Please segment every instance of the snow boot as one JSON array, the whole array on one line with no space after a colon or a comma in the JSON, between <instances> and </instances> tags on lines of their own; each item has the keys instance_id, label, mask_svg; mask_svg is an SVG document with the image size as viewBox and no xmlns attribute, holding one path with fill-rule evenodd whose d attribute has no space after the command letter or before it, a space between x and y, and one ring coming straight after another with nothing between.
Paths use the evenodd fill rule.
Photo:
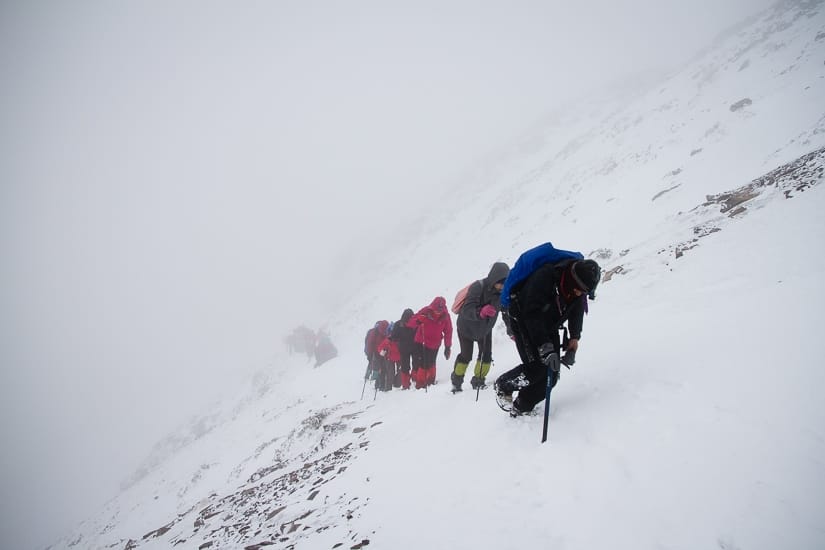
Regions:
<instances>
[{"instance_id":1,"label":"snow boot","mask_svg":"<svg viewBox=\"0 0 825 550\"><path fill-rule=\"evenodd\" d=\"M455 369L451 374L452 392L454 393L462 391L462 387L464 379L463 372L466 368L466 365L464 365L464 369L462 369L462 374L458 374ZM462 365L457 363L455 367Z\"/></svg>"},{"instance_id":2,"label":"snow boot","mask_svg":"<svg viewBox=\"0 0 825 550\"><path fill-rule=\"evenodd\" d=\"M436 383L436 367L437 366L433 365L426 369L420 369L425 371L426 378L425 381L426 386L432 385Z\"/></svg>"},{"instance_id":3,"label":"snow boot","mask_svg":"<svg viewBox=\"0 0 825 550\"><path fill-rule=\"evenodd\" d=\"M520 402L518 397L512 402L512 406L509 412L510 416L514 418L524 415L531 416L536 416L536 411L535 407L530 410L525 410L520 407Z\"/></svg>"},{"instance_id":4,"label":"snow boot","mask_svg":"<svg viewBox=\"0 0 825 550\"><path fill-rule=\"evenodd\" d=\"M497 405L506 412L510 412L513 407L513 399L512 392L508 392L500 387L498 381L494 384L494 388Z\"/></svg>"},{"instance_id":5,"label":"snow boot","mask_svg":"<svg viewBox=\"0 0 825 550\"><path fill-rule=\"evenodd\" d=\"M400 374L402 391L403 390L408 390L410 389L411 379L410 374L407 372L402 371Z\"/></svg>"}]
</instances>

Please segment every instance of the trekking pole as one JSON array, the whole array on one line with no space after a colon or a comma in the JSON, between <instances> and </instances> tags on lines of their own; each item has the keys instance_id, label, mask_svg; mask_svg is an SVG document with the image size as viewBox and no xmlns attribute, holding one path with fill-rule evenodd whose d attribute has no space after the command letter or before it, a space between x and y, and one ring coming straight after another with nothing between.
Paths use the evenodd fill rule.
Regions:
<instances>
[{"instance_id":1,"label":"trekking pole","mask_svg":"<svg viewBox=\"0 0 825 550\"><path fill-rule=\"evenodd\" d=\"M554 352L550 357L546 386L545 399L545 405L543 425L543 431L541 443L545 443L547 439L550 405L550 398L554 373L559 371L560 365L560 361L558 353Z\"/></svg>"},{"instance_id":2,"label":"trekking pole","mask_svg":"<svg viewBox=\"0 0 825 550\"><path fill-rule=\"evenodd\" d=\"M477 386L476 402L478 402L480 393L481 385L481 376L483 368L482 360L484 351L483 351L486 347L487 339L492 335L486 335L481 344L479 351L478 363L479 367L479 372L477 376Z\"/></svg>"},{"instance_id":3,"label":"trekking pole","mask_svg":"<svg viewBox=\"0 0 825 550\"><path fill-rule=\"evenodd\" d=\"M365 391L366 384L369 377L370 367L369 369L370 365L369 359L368 361L367 370L366 370L364 378L364 383L362 389L361 400L363 400Z\"/></svg>"}]
</instances>

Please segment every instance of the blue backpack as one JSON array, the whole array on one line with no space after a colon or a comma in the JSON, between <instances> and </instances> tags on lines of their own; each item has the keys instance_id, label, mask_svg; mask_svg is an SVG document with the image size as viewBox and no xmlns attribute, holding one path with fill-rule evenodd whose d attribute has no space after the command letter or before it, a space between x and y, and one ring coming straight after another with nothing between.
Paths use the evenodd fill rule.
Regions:
<instances>
[{"instance_id":1,"label":"blue backpack","mask_svg":"<svg viewBox=\"0 0 825 550\"><path fill-rule=\"evenodd\" d=\"M500 301L502 309L509 308L511 290L523 281L538 268L548 263L552 264L564 260L572 259L579 260L585 259L580 252L563 250L554 248L551 242L547 242L525 252L519 257L512 269L511 269L502 289Z\"/></svg>"}]
</instances>

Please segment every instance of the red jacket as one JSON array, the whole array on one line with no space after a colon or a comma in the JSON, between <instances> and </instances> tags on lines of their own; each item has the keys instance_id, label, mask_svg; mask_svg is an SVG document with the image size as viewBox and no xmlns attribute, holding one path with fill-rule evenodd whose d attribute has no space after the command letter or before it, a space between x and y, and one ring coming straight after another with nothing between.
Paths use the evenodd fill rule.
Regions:
<instances>
[{"instance_id":1,"label":"red jacket","mask_svg":"<svg viewBox=\"0 0 825 550\"><path fill-rule=\"evenodd\" d=\"M400 362L401 357L398 345L396 342L387 337L378 345L378 353L385 356L387 360L388 360L394 363ZM386 354L383 352L386 351Z\"/></svg>"},{"instance_id":2,"label":"red jacket","mask_svg":"<svg viewBox=\"0 0 825 550\"><path fill-rule=\"evenodd\" d=\"M450 315L446 305L446 299L440 296L435 298L431 304L423 308L416 314L411 317L407 324L408 327L416 328L415 342L424 344L424 346L430 349L436 349L441 345L442 335L445 347L451 347L452 341L452 333L453 329Z\"/></svg>"},{"instance_id":3,"label":"red jacket","mask_svg":"<svg viewBox=\"0 0 825 550\"><path fill-rule=\"evenodd\" d=\"M365 353L368 359L378 352L378 345L387 337L389 322L385 320L377 322L367 333L365 339Z\"/></svg>"}]
</instances>

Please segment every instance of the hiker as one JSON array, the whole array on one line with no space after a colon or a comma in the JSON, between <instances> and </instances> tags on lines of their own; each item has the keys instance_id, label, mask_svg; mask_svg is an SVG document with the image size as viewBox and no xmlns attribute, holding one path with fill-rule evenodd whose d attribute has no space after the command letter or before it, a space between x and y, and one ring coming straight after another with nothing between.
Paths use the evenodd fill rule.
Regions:
<instances>
[{"instance_id":1,"label":"hiker","mask_svg":"<svg viewBox=\"0 0 825 550\"><path fill-rule=\"evenodd\" d=\"M499 377L495 383L496 398L500 406L515 416L529 412L545 398L548 382L551 390L559 379L559 363L569 367L573 365L581 336L584 315L587 310L587 299L593 297L601 275L600 267L594 260L584 259L580 253L563 252L582 258L568 257L558 261L543 263L535 260L535 254L548 243L522 254L505 282L501 304L506 308L503 316L509 333L515 341L522 363ZM569 339L564 356L559 360L562 349L559 332L566 320L569 330ZM531 263L529 274L519 267ZM548 372L548 365L553 365L553 370ZM512 396L516 390L518 394L514 400Z\"/></svg>"},{"instance_id":2,"label":"hiker","mask_svg":"<svg viewBox=\"0 0 825 550\"><path fill-rule=\"evenodd\" d=\"M413 367L416 389L424 388L435 383L437 354L443 339L445 347L444 352L445 359L449 359L451 353L452 335L452 321L446 306L446 301L444 297L438 296L427 306L411 317L406 326L416 329L414 340Z\"/></svg>"},{"instance_id":3,"label":"hiker","mask_svg":"<svg viewBox=\"0 0 825 550\"><path fill-rule=\"evenodd\" d=\"M379 344L386 338L389 322L385 320L380 320L368 331L365 337L365 346L364 350L368 363L364 378L375 380L376 389L379 387L379 376L385 361L378 351Z\"/></svg>"},{"instance_id":4,"label":"hiker","mask_svg":"<svg viewBox=\"0 0 825 550\"><path fill-rule=\"evenodd\" d=\"M306 353L309 359L313 358L316 343L315 338L315 334L313 330L303 325L294 328L292 332L288 337L289 341L288 349L290 354L294 352L302 353Z\"/></svg>"},{"instance_id":5,"label":"hiker","mask_svg":"<svg viewBox=\"0 0 825 550\"><path fill-rule=\"evenodd\" d=\"M456 358L451 378L454 392L461 391L466 371L473 357L474 341L479 343L479 355L476 361L471 382L472 389L486 388L486 377L492 364L492 331L497 321L500 308L500 295L506 278L510 270L506 263L496 262L492 266L487 276L472 283L467 289L466 294L460 307L456 324L460 351Z\"/></svg>"},{"instance_id":6,"label":"hiker","mask_svg":"<svg viewBox=\"0 0 825 550\"><path fill-rule=\"evenodd\" d=\"M326 331L319 329L316 338L315 354L316 362L314 366L317 367L329 360L337 356L337 350Z\"/></svg>"},{"instance_id":7,"label":"hiker","mask_svg":"<svg viewBox=\"0 0 825 550\"><path fill-rule=\"evenodd\" d=\"M407 326L407 324L414 313L412 309L407 308L403 312L401 318L393 324L390 335L390 339L397 344L399 353L399 370L398 374L400 385L403 390L410 390L410 383L411 359L414 346L415 329Z\"/></svg>"},{"instance_id":8,"label":"hiker","mask_svg":"<svg viewBox=\"0 0 825 550\"><path fill-rule=\"evenodd\" d=\"M378 353L384 360L379 376L379 386L382 391L388 391L394 387L400 387L401 385L398 375L398 369L401 357L398 344L390 338L394 327L394 323L390 323L386 337L378 344Z\"/></svg>"}]
</instances>

